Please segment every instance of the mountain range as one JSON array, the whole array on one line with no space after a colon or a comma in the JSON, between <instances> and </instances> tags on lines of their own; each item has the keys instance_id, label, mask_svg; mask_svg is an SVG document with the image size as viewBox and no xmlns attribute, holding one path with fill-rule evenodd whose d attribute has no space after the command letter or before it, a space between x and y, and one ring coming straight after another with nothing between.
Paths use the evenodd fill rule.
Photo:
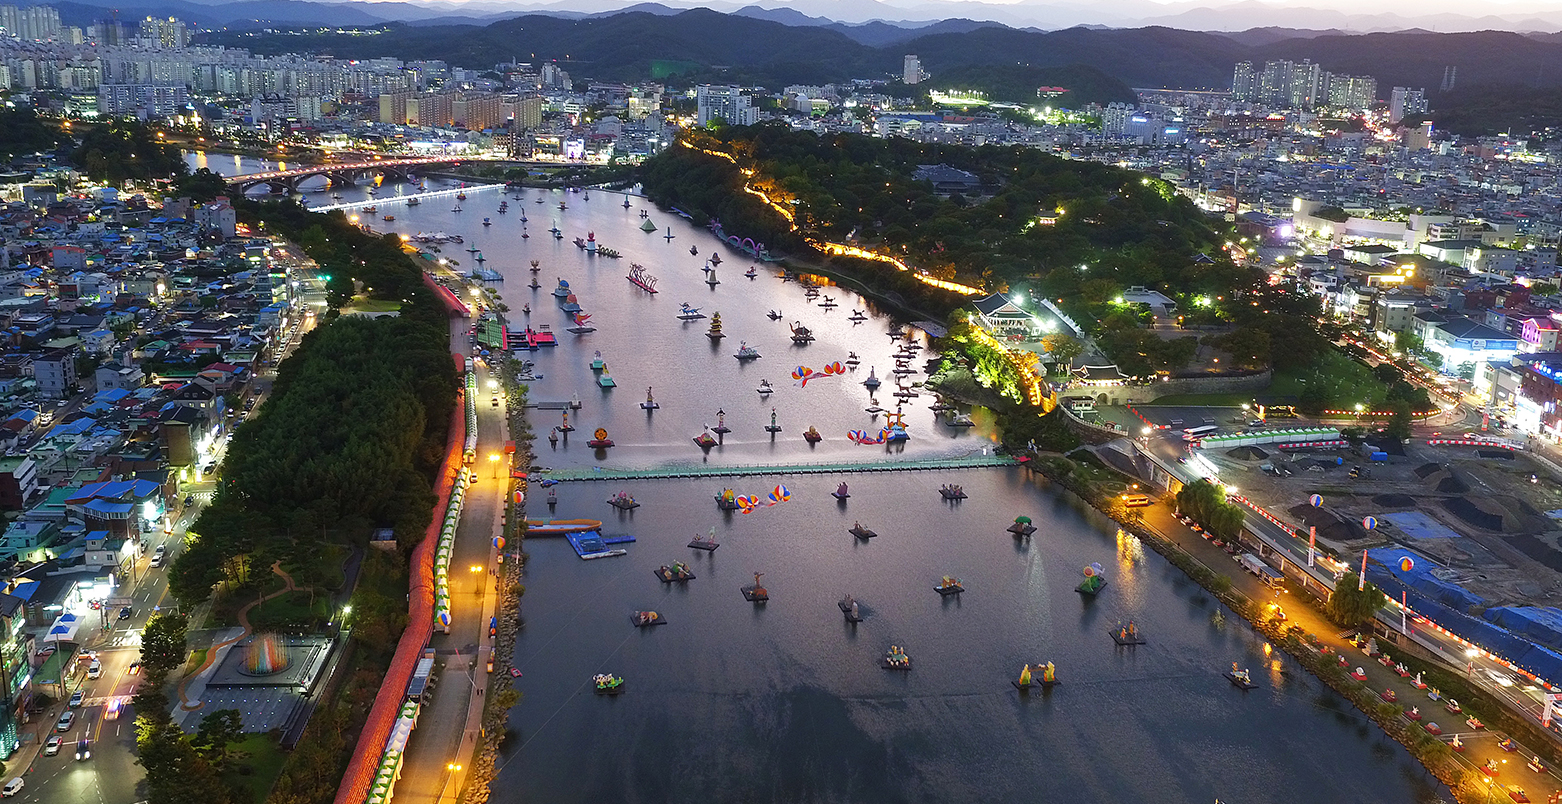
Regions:
<instances>
[{"instance_id":1,"label":"mountain range","mask_svg":"<svg viewBox=\"0 0 1562 804\"><path fill-rule=\"evenodd\" d=\"M1423 87L1435 93L1448 66L1457 66L1459 86L1562 87L1562 41L1503 32L1338 34L1313 31L1295 38L1270 29L1235 36L1153 27L1130 29L1073 28L1049 32L951 21L913 31L910 38L885 41L889 31L873 26L791 25L753 16L698 9L668 15L641 11L575 19L538 15L503 20L485 25L392 25L376 36L324 33L271 37L217 32L206 36L207 41L249 48L259 53L307 51L349 58L392 56L407 59L441 59L475 69L513 60L558 60L578 76L629 81L681 71L695 78L777 86L792 83L821 83L855 77L898 77L904 54L915 53L932 76L954 68L1007 65L1032 68L1088 67L1133 87L1229 89L1234 62L1308 58L1335 73L1376 76L1384 98L1391 86Z\"/></svg>"},{"instance_id":2,"label":"mountain range","mask_svg":"<svg viewBox=\"0 0 1562 804\"><path fill-rule=\"evenodd\" d=\"M762 0L747 3L727 0L670 0L626 6L623 0L553 0L529 3L494 0L408 0L320 2L313 0L132 0L129 6L111 0L14 0L20 5L56 5L74 25L115 14L128 20L142 15L177 16L203 26L308 25L349 26L396 22L415 24L479 24L521 16L542 15L576 19L638 11L670 15L695 7L764 18L794 26L838 27L854 40L875 46L905 39L895 29L914 32L934 26L986 23L1021 29L1056 30L1079 26L1124 28L1161 27L1234 33L1256 28L1366 32L1416 30L1439 32L1502 30L1518 32L1554 32L1562 30L1562 8L1545 0L1472 4L1449 0L1424 0L1417 15L1408 15L1378 0L1306 0L1310 5L1298 6L1252 0L1116 0L1112 4L1067 0L1022 0L1012 3L965 0Z\"/></svg>"}]
</instances>

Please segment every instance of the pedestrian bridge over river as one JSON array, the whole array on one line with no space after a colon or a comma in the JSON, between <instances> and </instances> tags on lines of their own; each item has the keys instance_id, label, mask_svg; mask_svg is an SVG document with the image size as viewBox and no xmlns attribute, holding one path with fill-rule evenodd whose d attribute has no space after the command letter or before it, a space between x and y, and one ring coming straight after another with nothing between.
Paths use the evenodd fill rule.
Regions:
<instances>
[{"instance_id":1,"label":"pedestrian bridge over river","mask_svg":"<svg viewBox=\"0 0 1562 804\"><path fill-rule=\"evenodd\" d=\"M947 470L1018 465L1016 459L1005 455L979 453L961 457L831 463L671 466L631 469L596 467L561 469L542 474L535 479L552 479L560 481L605 481L819 474Z\"/></svg>"}]
</instances>

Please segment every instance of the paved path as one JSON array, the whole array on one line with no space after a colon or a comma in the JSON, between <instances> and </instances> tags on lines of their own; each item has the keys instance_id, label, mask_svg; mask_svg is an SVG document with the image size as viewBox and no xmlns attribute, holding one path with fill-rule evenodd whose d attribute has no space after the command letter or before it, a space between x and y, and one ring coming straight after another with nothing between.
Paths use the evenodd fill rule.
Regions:
<instances>
[{"instance_id":1,"label":"paved path","mask_svg":"<svg viewBox=\"0 0 1562 804\"><path fill-rule=\"evenodd\" d=\"M494 536L500 534L500 516L506 499L508 462L489 462L483 455L503 452L506 438L506 403L495 407L483 392L488 388L488 368L478 365L478 436L474 483L469 487L452 551L449 576L452 623L449 635L436 628L431 643L444 667L432 698L424 704L409 742L395 796L397 804L435 804L456 799L465 784L480 737L481 714L490 679L485 670L491 644L487 626L496 609ZM468 352L468 318L452 321L452 348L461 353Z\"/></svg>"},{"instance_id":2,"label":"paved path","mask_svg":"<svg viewBox=\"0 0 1562 804\"><path fill-rule=\"evenodd\" d=\"M188 674L181 680L179 688L180 706L182 710L193 711L200 709L205 704L198 699L193 700L187 696L188 689L195 680L202 677L216 663L220 652L224 651L251 634L253 630L248 619L249 612L257 606L269 600L296 590L292 577L282 570L279 561L273 564L271 568L272 572L282 577L285 584L283 588L246 605L236 615L241 630L237 635L217 643L208 650L200 667Z\"/></svg>"}]
</instances>

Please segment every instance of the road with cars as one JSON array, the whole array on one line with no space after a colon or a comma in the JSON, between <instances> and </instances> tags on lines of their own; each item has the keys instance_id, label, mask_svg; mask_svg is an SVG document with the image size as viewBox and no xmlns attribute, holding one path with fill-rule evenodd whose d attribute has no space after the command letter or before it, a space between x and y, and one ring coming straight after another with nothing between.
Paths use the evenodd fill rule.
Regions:
<instances>
[{"instance_id":1,"label":"road with cars","mask_svg":"<svg viewBox=\"0 0 1562 804\"><path fill-rule=\"evenodd\" d=\"M147 537L144 551L130 565L130 604L98 611L99 619L84 626L80 672L68 675L67 692L81 692L78 699L57 702L22 728L24 747L5 768L6 786L21 783L10 790L0 784L0 795L21 804L132 804L146 798L140 787L144 772L137 762L135 739L135 712L131 701L139 682L140 634L153 613L178 606L168 593L166 568L181 551L189 528L213 495L215 477L205 472L200 482L183 484L180 500L170 500L169 510L176 515L168 532ZM259 371L252 382L252 401L236 411L229 430L260 407L270 391L276 366L288 355L317 319L311 316L288 328L277 358ZM16 767L15 759L33 756L28 768ZM221 463L227 441L220 443L215 461ZM65 405L62 415L81 403L79 399ZM49 738L59 737L57 750L50 750ZM31 738L38 751L30 753L25 741ZM83 741L89 755L77 757ZM99 665L96 673L88 670L94 660ZM68 711L69 723L61 720Z\"/></svg>"}]
</instances>

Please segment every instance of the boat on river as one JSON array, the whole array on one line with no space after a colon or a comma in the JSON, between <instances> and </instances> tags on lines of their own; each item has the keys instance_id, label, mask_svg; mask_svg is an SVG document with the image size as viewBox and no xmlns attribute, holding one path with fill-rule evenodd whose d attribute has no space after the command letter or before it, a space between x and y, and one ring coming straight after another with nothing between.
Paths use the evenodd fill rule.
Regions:
<instances>
[{"instance_id":1,"label":"boat on river","mask_svg":"<svg viewBox=\"0 0 1562 804\"><path fill-rule=\"evenodd\" d=\"M676 582L683 583L695 579L695 575L685 563L676 561L669 565L663 565L653 571L656 576L665 583L672 583Z\"/></svg>"},{"instance_id":2,"label":"boat on river","mask_svg":"<svg viewBox=\"0 0 1562 804\"><path fill-rule=\"evenodd\" d=\"M765 602L769 600L768 591L759 581L764 573L756 572L754 575L754 584L742 587L740 590L745 600L756 603Z\"/></svg>"},{"instance_id":3,"label":"boat on river","mask_svg":"<svg viewBox=\"0 0 1562 804\"><path fill-rule=\"evenodd\" d=\"M968 495L963 491L963 486L956 484L945 484L940 486L939 492L944 500L966 500Z\"/></svg>"},{"instance_id":4,"label":"boat on river","mask_svg":"<svg viewBox=\"0 0 1562 804\"><path fill-rule=\"evenodd\" d=\"M848 491L848 484L844 481L839 484L838 489L830 494L838 500L843 501L847 499L851 496Z\"/></svg>"},{"instance_id":5,"label":"boat on river","mask_svg":"<svg viewBox=\"0 0 1562 804\"><path fill-rule=\"evenodd\" d=\"M727 511L736 510L740 507L736 501L736 495L735 491L729 488L724 488L721 493L715 495L715 501L719 510Z\"/></svg>"},{"instance_id":6,"label":"boat on river","mask_svg":"<svg viewBox=\"0 0 1562 804\"><path fill-rule=\"evenodd\" d=\"M937 586L933 588L942 596L948 596L963 593L964 589L962 584L959 579L945 574Z\"/></svg>"},{"instance_id":7,"label":"boat on river","mask_svg":"<svg viewBox=\"0 0 1562 804\"><path fill-rule=\"evenodd\" d=\"M716 272L713 267L712 269L708 270L705 283L712 288L713 288L721 283L716 276Z\"/></svg>"},{"instance_id":8,"label":"boat on river","mask_svg":"<svg viewBox=\"0 0 1562 804\"><path fill-rule=\"evenodd\" d=\"M1041 673L1039 679L1032 671L1031 665L1025 665L1018 679L1011 682L1016 688L1023 692L1036 688L1049 689L1059 683L1054 664L1049 661L1041 665L1037 665L1035 669Z\"/></svg>"},{"instance_id":9,"label":"boat on river","mask_svg":"<svg viewBox=\"0 0 1562 804\"><path fill-rule=\"evenodd\" d=\"M1237 663L1233 662L1231 670L1224 673L1225 676L1232 685L1244 691L1254 689L1258 686L1252 681L1250 673L1247 669L1238 669Z\"/></svg>"},{"instance_id":10,"label":"boat on river","mask_svg":"<svg viewBox=\"0 0 1562 804\"><path fill-rule=\"evenodd\" d=\"M618 695L624 692L624 679L610 674L598 674L593 677L595 695Z\"/></svg>"},{"instance_id":11,"label":"boat on river","mask_svg":"<svg viewBox=\"0 0 1562 804\"><path fill-rule=\"evenodd\" d=\"M559 278L557 287L552 291L552 295L557 298L562 299L568 298L571 294L570 287L568 281Z\"/></svg>"},{"instance_id":12,"label":"boat on river","mask_svg":"<svg viewBox=\"0 0 1562 804\"><path fill-rule=\"evenodd\" d=\"M651 233L655 231L657 227L647 218L642 221L642 223L639 228L644 232Z\"/></svg>"},{"instance_id":13,"label":"boat on river","mask_svg":"<svg viewBox=\"0 0 1562 804\"><path fill-rule=\"evenodd\" d=\"M650 411L659 409L659 403L655 402L652 392L652 388L648 386L646 401L640 404L640 406L643 410Z\"/></svg>"},{"instance_id":14,"label":"boat on river","mask_svg":"<svg viewBox=\"0 0 1562 804\"><path fill-rule=\"evenodd\" d=\"M959 413L953 413L946 421L946 425L952 427L974 427L975 423L972 419L969 414Z\"/></svg>"},{"instance_id":15,"label":"boat on river","mask_svg":"<svg viewBox=\"0 0 1562 804\"><path fill-rule=\"evenodd\" d=\"M649 293L653 294L657 293L656 285L657 281L655 277L651 275L646 271L645 267L636 263L631 263L630 270L626 278L633 284Z\"/></svg>"},{"instance_id":16,"label":"boat on river","mask_svg":"<svg viewBox=\"0 0 1562 804\"><path fill-rule=\"evenodd\" d=\"M1108 584L1099 563L1088 566L1083 569L1084 579L1076 588L1077 592L1088 598L1093 598Z\"/></svg>"},{"instance_id":17,"label":"boat on river","mask_svg":"<svg viewBox=\"0 0 1562 804\"><path fill-rule=\"evenodd\" d=\"M712 253L712 256L710 257L710 261L713 266L718 265L723 261L719 254L720 253Z\"/></svg>"},{"instance_id":18,"label":"boat on river","mask_svg":"<svg viewBox=\"0 0 1562 804\"><path fill-rule=\"evenodd\" d=\"M706 336L712 340L721 340L724 336L722 329L721 317L719 311L712 314L710 326Z\"/></svg>"},{"instance_id":19,"label":"boat on river","mask_svg":"<svg viewBox=\"0 0 1562 804\"><path fill-rule=\"evenodd\" d=\"M607 431L603 428L598 428L594 433L594 438L587 442L588 446L599 449L604 449L614 446L614 442L609 438ZM622 509L639 507L632 498L621 492L614 498L609 500L609 504Z\"/></svg>"},{"instance_id":20,"label":"boat on river","mask_svg":"<svg viewBox=\"0 0 1562 804\"><path fill-rule=\"evenodd\" d=\"M812 342L815 338L810 329L799 322L795 322L788 326L792 333L791 339L795 344L802 345Z\"/></svg>"},{"instance_id":21,"label":"boat on river","mask_svg":"<svg viewBox=\"0 0 1562 804\"><path fill-rule=\"evenodd\" d=\"M773 392L773 389L767 380L762 379L758 387L757 392L762 395L767 395Z\"/></svg>"},{"instance_id":22,"label":"boat on river","mask_svg":"<svg viewBox=\"0 0 1562 804\"><path fill-rule=\"evenodd\" d=\"M604 389L608 389L616 387L616 381L611 377L608 369L605 362L597 378L598 386Z\"/></svg>"},{"instance_id":23,"label":"boat on river","mask_svg":"<svg viewBox=\"0 0 1562 804\"><path fill-rule=\"evenodd\" d=\"M860 322L866 320L867 317L862 310L856 310L854 309L848 319L855 322Z\"/></svg>"},{"instance_id":24,"label":"boat on river","mask_svg":"<svg viewBox=\"0 0 1562 804\"><path fill-rule=\"evenodd\" d=\"M688 545L689 548L713 552L720 546L715 538L716 534L715 527L711 526L708 535L703 537L698 535L695 536Z\"/></svg>"},{"instance_id":25,"label":"boat on river","mask_svg":"<svg viewBox=\"0 0 1562 804\"><path fill-rule=\"evenodd\" d=\"M680 304L680 310L678 315L678 319L686 322L705 318L706 316L699 312L700 308L694 307L685 302Z\"/></svg>"},{"instance_id":26,"label":"boat on river","mask_svg":"<svg viewBox=\"0 0 1562 804\"><path fill-rule=\"evenodd\" d=\"M654 611L636 611L631 614L631 624L636 627L643 628L668 623L664 615Z\"/></svg>"},{"instance_id":27,"label":"boat on river","mask_svg":"<svg viewBox=\"0 0 1562 804\"><path fill-rule=\"evenodd\" d=\"M871 391L878 388L881 384L880 380L875 376L874 368L870 366L870 374L868 378L864 380L862 384Z\"/></svg>"},{"instance_id":28,"label":"boat on river","mask_svg":"<svg viewBox=\"0 0 1562 804\"><path fill-rule=\"evenodd\" d=\"M828 309L838 307L838 303L834 301L833 297L824 296L818 305L819 307Z\"/></svg>"},{"instance_id":29,"label":"boat on river","mask_svg":"<svg viewBox=\"0 0 1562 804\"><path fill-rule=\"evenodd\" d=\"M1135 624L1131 619L1127 624L1109 632L1117 646L1135 646L1147 644L1141 633L1137 629Z\"/></svg>"},{"instance_id":30,"label":"boat on river","mask_svg":"<svg viewBox=\"0 0 1562 804\"><path fill-rule=\"evenodd\" d=\"M874 538L878 535L875 531L864 527L858 522L854 522L854 525L848 532L858 539L867 540Z\"/></svg>"},{"instance_id":31,"label":"boat on river","mask_svg":"<svg viewBox=\"0 0 1562 804\"><path fill-rule=\"evenodd\" d=\"M718 441L707 432L703 432L692 439L695 444L703 449L709 449L717 446Z\"/></svg>"},{"instance_id":32,"label":"boat on river","mask_svg":"<svg viewBox=\"0 0 1562 804\"><path fill-rule=\"evenodd\" d=\"M783 317L781 313L773 309L768 312L767 317L771 320L779 320Z\"/></svg>"},{"instance_id":33,"label":"boat on river","mask_svg":"<svg viewBox=\"0 0 1562 804\"><path fill-rule=\"evenodd\" d=\"M740 342L740 348L733 356L740 361L746 361L760 358L761 356L758 350L753 347L748 346L745 342Z\"/></svg>"},{"instance_id":34,"label":"boat on river","mask_svg":"<svg viewBox=\"0 0 1562 804\"><path fill-rule=\"evenodd\" d=\"M846 622L855 624L863 621L864 619L861 615L859 605L853 596L848 594L840 601L838 601L838 606L844 615Z\"/></svg>"},{"instance_id":35,"label":"boat on river","mask_svg":"<svg viewBox=\"0 0 1562 804\"><path fill-rule=\"evenodd\" d=\"M774 434L782 431L783 428L777 423L777 411L773 406L771 416L771 424L763 428L768 432Z\"/></svg>"},{"instance_id":36,"label":"boat on river","mask_svg":"<svg viewBox=\"0 0 1562 804\"><path fill-rule=\"evenodd\" d=\"M600 351L595 351L593 360L590 365L591 369L595 372L599 372L605 369L606 365L604 360Z\"/></svg>"},{"instance_id":37,"label":"boat on river","mask_svg":"<svg viewBox=\"0 0 1562 804\"><path fill-rule=\"evenodd\" d=\"M881 658L880 664L885 670L906 671L911 670L911 661L903 649L892 645L885 656Z\"/></svg>"},{"instance_id":38,"label":"boat on river","mask_svg":"<svg viewBox=\"0 0 1562 804\"><path fill-rule=\"evenodd\" d=\"M757 278L758 274L756 267L751 266L743 275L751 280Z\"/></svg>"},{"instance_id":39,"label":"boat on river","mask_svg":"<svg viewBox=\"0 0 1562 804\"><path fill-rule=\"evenodd\" d=\"M849 352L848 359L844 363L849 366L854 367L860 364L860 360L857 354L853 351Z\"/></svg>"},{"instance_id":40,"label":"boat on river","mask_svg":"<svg viewBox=\"0 0 1562 804\"><path fill-rule=\"evenodd\" d=\"M822 440L822 436L814 426L810 425L808 429L803 433L803 437L808 443L813 444L818 443Z\"/></svg>"}]
</instances>

